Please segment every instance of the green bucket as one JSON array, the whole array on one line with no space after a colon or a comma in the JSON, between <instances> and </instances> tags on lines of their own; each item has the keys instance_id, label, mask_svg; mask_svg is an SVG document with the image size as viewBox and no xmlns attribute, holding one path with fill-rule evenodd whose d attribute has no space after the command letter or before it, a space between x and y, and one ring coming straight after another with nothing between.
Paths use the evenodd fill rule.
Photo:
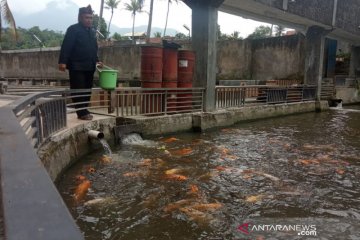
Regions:
<instances>
[{"instance_id":1,"label":"green bucket","mask_svg":"<svg viewBox=\"0 0 360 240\"><path fill-rule=\"evenodd\" d=\"M118 71L110 68L110 67L104 65L101 69L97 65L97 70L99 74L99 84L102 89L111 90L115 89L116 88L117 80L117 75Z\"/></svg>"}]
</instances>

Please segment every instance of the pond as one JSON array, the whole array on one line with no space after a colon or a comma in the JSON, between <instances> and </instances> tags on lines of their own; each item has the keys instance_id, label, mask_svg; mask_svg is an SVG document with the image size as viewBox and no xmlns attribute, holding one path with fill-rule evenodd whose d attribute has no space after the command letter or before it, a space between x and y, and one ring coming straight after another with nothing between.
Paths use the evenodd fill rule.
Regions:
<instances>
[{"instance_id":1,"label":"pond","mask_svg":"<svg viewBox=\"0 0 360 240\"><path fill-rule=\"evenodd\" d=\"M95 153L82 159L67 172L58 184L58 188L77 223L87 239L262 239L272 236L276 239L304 239L302 235L311 235L316 238L333 239L360 239L360 233L360 125L360 112L343 110L318 113L311 113L244 123L233 126L200 133L184 133L168 136L155 137L144 141L131 141L113 149L112 158L104 157L102 152Z\"/></svg>"}]
</instances>

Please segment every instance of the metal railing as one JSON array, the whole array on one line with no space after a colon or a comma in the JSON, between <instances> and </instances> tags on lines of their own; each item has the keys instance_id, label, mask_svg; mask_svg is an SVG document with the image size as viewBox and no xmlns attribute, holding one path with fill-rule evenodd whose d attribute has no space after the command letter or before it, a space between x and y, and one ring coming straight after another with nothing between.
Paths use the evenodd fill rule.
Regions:
<instances>
[{"instance_id":1,"label":"metal railing","mask_svg":"<svg viewBox=\"0 0 360 240\"><path fill-rule=\"evenodd\" d=\"M310 101L315 100L316 96L316 86L290 86L286 87L274 86L254 85L256 86L250 86L228 87L222 86L216 87L216 108L219 109L223 108L240 107L247 105L257 105L276 104L297 102Z\"/></svg>"},{"instance_id":2,"label":"metal railing","mask_svg":"<svg viewBox=\"0 0 360 240\"><path fill-rule=\"evenodd\" d=\"M67 126L68 115L77 111L86 109L93 113L102 114L115 117L136 116L142 115L147 116L170 114L193 112L203 112L204 88L179 88L173 89L159 88L153 89L131 88L123 88L110 91L95 88L90 90L86 89L72 90L62 90L31 94L13 103L13 111L33 147L36 148L49 137Z\"/></svg>"},{"instance_id":3,"label":"metal railing","mask_svg":"<svg viewBox=\"0 0 360 240\"><path fill-rule=\"evenodd\" d=\"M115 93L115 104L112 105L115 107L116 116L156 115L167 114L172 114L192 112L203 112L204 88L179 88L175 89L165 88L155 88L151 89L135 88L119 89Z\"/></svg>"}]
</instances>

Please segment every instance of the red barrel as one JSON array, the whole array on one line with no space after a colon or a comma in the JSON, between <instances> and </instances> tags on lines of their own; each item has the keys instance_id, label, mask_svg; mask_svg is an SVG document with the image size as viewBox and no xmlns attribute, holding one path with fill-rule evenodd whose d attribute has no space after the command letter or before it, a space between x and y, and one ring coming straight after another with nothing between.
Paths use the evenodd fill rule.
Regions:
<instances>
[{"instance_id":1,"label":"red barrel","mask_svg":"<svg viewBox=\"0 0 360 240\"><path fill-rule=\"evenodd\" d=\"M163 50L163 78L162 87L165 88L177 88L178 66L178 52L177 48L171 48L165 47ZM176 112L177 106L177 96L176 91L168 91L166 97L166 103L165 107L166 109L166 113L169 114Z\"/></svg>"},{"instance_id":2,"label":"red barrel","mask_svg":"<svg viewBox=\"0 0 360 240\"><path fill-rule=\"evenodd\" d=\"M141 49L141 84L142 88L161 88L162 86L163 57L163 48L154 46L143 46ZM163 112L162 105L162 94L158 91L143 91L141 111L142 114L151 114L149 115L158 114Z\"/></svg>"},{"instance_id":3,"label":"red barrel","mask_svg":"<svg viewBox=\"0 0 360 240\"><path fill-rule=\"evenodd\" d=\"M183 50L178 52L178 88L192 88L193 86L193 79L195 68L195 52L187 50ZM192 91L190 90L180 90L178 91L177 100L177 109L178 111L187 112L192 109Z\"/></svg>"},{"instance_id":4,"label":"red barrel","mask_svg":"<svg viewBox=\"0 0 360 240\"><path fill-rule=\"evenodd\" d=\"M177 82L178 72L178 53L177 49L171 48L164 48L163 51L163 69L162 76L163 82Z\"/></svg>"},{"instance_id":5,"label":"red barrel","mask_svg":"<svg viewBox=\"0 0 360 240\"><path fill-rule=\"evenodd\" d=\"M163 61L163 48L161 47L147 46L143 46L141 49L141 81L147 84L143 85L153 88L158 87L159 83L163 82L162 81ZM154 83L154 86L151 86L151 83Z\"/></svg>"},{"instance_id":6,"label":"red barrel","mask_svg":"<svg viewBox=\"0 0 360 240\"><path fill-rule=\"evenodd\" d=\"M187 50L182 50L178 52L178 83L193 82L193 79L195 67L195 52Z\"/></svg>"}]
</instances>

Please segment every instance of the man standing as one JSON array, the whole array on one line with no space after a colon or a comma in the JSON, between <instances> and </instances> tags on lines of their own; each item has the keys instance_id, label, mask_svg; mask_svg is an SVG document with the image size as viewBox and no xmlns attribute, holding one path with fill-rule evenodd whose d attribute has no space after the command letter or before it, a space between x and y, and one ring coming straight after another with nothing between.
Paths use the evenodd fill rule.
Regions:
<instances>
[{"instance_id":1,"label":"man standing","mask_svg":"<svg viewBox=\"0 0 360 240\"><path fill-rule=\"evenodd\" d=\"M68 28L63 42L61 48L59 60L59 70L64 71L69 70L70 85L70 89L91 89L93 84L93 79L95 70L97 64L102 65L98 58L97 54L98 48L95 29L92 27L93 13L91 6L89 5L86 7L79 8L78 23L73 25ZM93 117L87 109L91 93L78 93L77 96L72 98L73 103L80 103L75 105L77 115L80 120L92 120ZM79 96L80 95L88 95L86 96Z\"/></svg>"}]
</instances>

